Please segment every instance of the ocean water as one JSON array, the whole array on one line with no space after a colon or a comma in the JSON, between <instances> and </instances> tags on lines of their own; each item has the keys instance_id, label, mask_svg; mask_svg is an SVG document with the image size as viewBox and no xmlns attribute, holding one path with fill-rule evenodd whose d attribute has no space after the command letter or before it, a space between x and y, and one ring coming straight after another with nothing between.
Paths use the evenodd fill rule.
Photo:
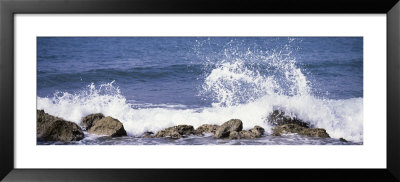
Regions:
<instances>
[{"instance_id":1,"label":"ocean water","mask_svg":"<svg viewBox=\"0 0 400 182\"><path fill-rule=\"evenodd\" d=\"M79 124L81 117L94 113L101 113L121 120L129 136L115 139L90 135L80 142L72 142L67 144L230 144L295 144L363 144L363 37L357 37L37 37L37 108L51 114ZM144 132L149 131L155 132L174 125L187 124L197 127L203 124L220 124L233 118L242 119L244 129L250 129L256 124L266 129L266 136L256 140L239 140L235 141L215 140L210 136L200 137L194 136L178 140L162 139L143 139L138 137ZM267 121L267 116L275 109L280 109L317 127L326 129L332 139L322 139L292 135L280 137L270 137L271 127ZM349 143L340 142L338 138L345 138ZM67 143L46 143L41 144L65 144Z\"/></svg>"}]
</instances>

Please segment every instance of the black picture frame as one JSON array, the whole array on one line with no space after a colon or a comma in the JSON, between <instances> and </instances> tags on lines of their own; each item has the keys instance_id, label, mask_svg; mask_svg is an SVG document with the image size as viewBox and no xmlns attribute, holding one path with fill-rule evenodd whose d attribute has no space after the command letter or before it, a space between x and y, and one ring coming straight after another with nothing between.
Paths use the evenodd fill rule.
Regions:
<instances>
[{"instance_id":1,"label":"black picture frame","mask_svg":"<svg viewBox=\"0 0 400 182\"><path fill-rule=\"evenodd\" d=\"M0 108L0 179L7 181L220 181L233 180L238 181L267 180L292 181L400 181L400 126L399 113L400 43L400 3L396 0L381 1L349 0L305 0L301 1L285 0L249 0L245 1L235 0L222 0L218 1L206 0L171 0L167 1L157 0L31 0L0 0ZM219 13L317 13L342 13L379 13L387 15L387 169L381 169L95 169L14 169L14 56L14 14L23 14L25 13L69 13L73 14L102 13Z\"/></svg>"}]
</instances>

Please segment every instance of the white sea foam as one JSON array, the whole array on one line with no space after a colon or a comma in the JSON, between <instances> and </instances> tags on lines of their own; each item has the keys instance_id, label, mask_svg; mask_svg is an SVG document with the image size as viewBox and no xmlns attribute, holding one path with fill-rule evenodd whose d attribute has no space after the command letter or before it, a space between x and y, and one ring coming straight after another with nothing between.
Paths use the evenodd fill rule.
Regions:
<instances>
[{"instance_id":1,"label":"white sea foam","mask_svg":"<svg viewBox=\"0 0 400 182\"><path fill-rule=\"evenodd\" d=\"M251 102L228 106L220 106L216 104L212 107L197 109L153 108L134 109L119 92L117 88L110 83L101 85L97 87L92 84L85 91L73 94L67 93L58 93L50 98L37 98L38 109L43 109L48 113L74 122L79 124L81 117L94 113L99 113L116 118L122 122L129 135L140 135L146 131L151 131L155 132L170 126L182 124L189 124L197 127L203 124L221 124L226 121L233 118L238 118L242 120L244 124L244 129L248 129L256 125L264 127L268 133L272 127L267 124L266 119L271 112L278 107L287 113L291 113L317 127L325 128L332 137L337 138L343 137L349 140L360 142L363 138L363 98L357 98L342 100L327 100L321 99L308 95L303 95L289 96L277 94L266 95Z\"/></svg>"},{"instance_id":2,"label":"white sea foam","mask_svg":"<svg viewBox=\"0 0 400 182\"><path fill-rule=\"evenodd\" d=\"M253 102L229 107L213 107L205 108L201 110L191 109L151 108L143 109L133 109L129 103L120 95L98 95L94 92L91 96L83 97L80 95L71 95L65 92L65 96L49 98L42 98L38 97L38 109L43 109L50 114L61 117L79 124L81 118L92 113L99 113L119 119L123 124L129 135L139 135L146 131L157 131L173 125L184 124L189 124L197 127L203 124L221 124L226 121L233 118L238 118L242 120L244 124L244 129L252 128L255 125L260 125L270 132L271 127L265 122L267 117L273 110L277 106L289 113L294 113L300 118L311 123L317 127L325 128L332 137L337 138L342 137L354 141L362 141L363 133L363 103L362 98L358 98L343 100L320 100L313 97L309 97L299 96L295 97L281 96L265 96Z\"/></svg>"}]
</instances>

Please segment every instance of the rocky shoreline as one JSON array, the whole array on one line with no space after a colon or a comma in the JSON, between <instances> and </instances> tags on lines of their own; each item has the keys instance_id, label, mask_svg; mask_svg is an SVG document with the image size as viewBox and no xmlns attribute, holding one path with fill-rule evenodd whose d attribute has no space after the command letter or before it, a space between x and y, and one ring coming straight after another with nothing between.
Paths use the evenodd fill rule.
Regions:
<instances>
[{"instance_id":1,"label":"rocky shoreline","mask_svg":"<svg viewBox=\"0 0 400 182\"><path fill-rule=\"evenodd\" d=\"M50 141L78 141L84 138L84 134L81 128L76 124L72 122L64 120L64 119L50 115L46 113L42 110L37 110L37 139L39 140Z\"/></svg>"},{"instance_id":2,"label":"rocky shoreline","mask_svg":"<svg viewBox=\"0 0 400 182\"><path fill-rule=\"evenodd\" d=\"M50 115L41 110L37 110L37 141L60 141L64 142L79 141L84 139L84 130L88 133L101 136L118 137L127 136L127 133L122 123L118 120L109 116L105 116L101 113L96 113L88 115L82 118L79 125L73 122L64 120L64 119ZM155 133L149 131L144 133L139 137L144 138L165 138L178 139L187 137L192 135L197 136L203 136L212 134L214 139L236 140L239 139L254 139L266 136L265 129L257 125L248 130L243 130L243 122L239 119L232 119L220 125L204 124L196 128L190 125L180 125L169 127ZM266 122L273 126L272 131L268 136L281 136L287 134L296 134L309 137L331 138L324 128L316 128L309 124L295 117L287 117L284 112L279 110L274 110L268 117ZM344 138L340 138L340 141L347 142Z\"/></svg>"}]
</instances>

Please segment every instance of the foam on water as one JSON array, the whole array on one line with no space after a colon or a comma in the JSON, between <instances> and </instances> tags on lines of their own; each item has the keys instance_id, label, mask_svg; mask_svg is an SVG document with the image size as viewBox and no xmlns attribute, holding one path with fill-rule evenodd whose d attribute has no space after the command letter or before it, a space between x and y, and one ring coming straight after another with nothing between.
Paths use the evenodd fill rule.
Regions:
<instances>
[{"instance_id":1,"label":"foam on water","mask_svg":"<svg viewBox=\"0 0 400 182\"><path fill-rule=\"evenodd\" d=\"M81 118L92 113L99 113L116 118L122 122L129 135L133 136L140 135L146 131L158 131L167 127L180 124L189 124L197 127L203 124L221 124L226 121L233 118L238 118L242 120L244 125L244 129L250 129L255 125L259 125L265 128L268 133L271 128L266 122L266 118L273 110L277 106L289 113L294 113L300 118L311 123L317 127L325 128L331 137L338 138L342 137L354 141L361 142L363 135L362 131L363 127L363 103L362 98L358 98L343 100L320 100L313 97L295 96L297 97L279 96L265 96L253 102L229 107L212 107L201 109L185 109L155 108L133 109L129 103L120 95L98 95L94 93L86 98L81 95L72 95L65 93L66 96L55 97L51 98L42 98L38 97L38 109L43 109L50 114L61 117L79 124Z\"/></svg>"},{"instance_id":2,"label":"foam on water","mask_svg":"<svg viewBox=\"0 0 400 182\"><path fill-rule=\"evenodd\" d=\"M242 120L244 124L244 129L249 129L255 125L259 125L265 128L268 133L272 127L267 124L266 119L271 112L278 107L280 109L293 114L317 127L325 128L332 137L338 138L342 137L354 141L362 141L363 135L363 98L357 98L342 100L329 100L319 99L309 95L304 95L288 96L276 94L266 95L251 102L229 106L220 106L220 104L215 104L214 106L200 109L186 109L170 107L148 108L138 108L134 109L132 104L128 103L116 87L111 82L97 87L92 84L88 86L87 90L73 94L69 93L58 93L50 98L37 98L38 109L43 109L50 114L61 117L79 124L81 117L94 113L102 113L107 116L111 116L120 120L123 124L129 135L140 135L146 131L151 131L155 132L170 126L181 124L189 124L197 127L203 124L221 124L226 121L233 118L238 118Z\"/></svg>"}]
</instances>

